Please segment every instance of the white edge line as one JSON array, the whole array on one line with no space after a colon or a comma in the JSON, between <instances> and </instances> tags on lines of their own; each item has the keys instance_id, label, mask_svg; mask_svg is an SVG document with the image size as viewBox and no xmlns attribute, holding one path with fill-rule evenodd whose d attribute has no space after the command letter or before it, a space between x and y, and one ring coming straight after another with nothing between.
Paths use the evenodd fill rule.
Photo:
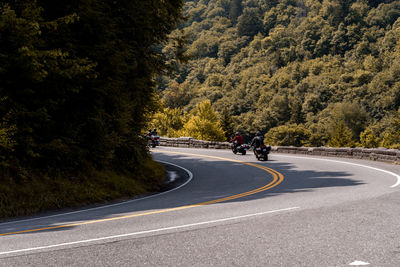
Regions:
<instances>
[{"instance_id":1,"label":"white edge line","mask_svg":"<svg viewBox=\"0 0 400 267\"><path fill-rule=\"evenodd\" d=\"M386 173L394 176L397 178L397 182L391 186L389 187L393 188L399 185L400 185L400 175L397 174L386 170L369 166L361 164L354 163L336 160L320 158L308 157L301 157L297 156L285 155L279 154L279 156L286 157L296 158L307 159L319 160L324 161L328 161L346 164L362 167L363 167Z\"/></svg>"},{"instance_id":2,"label":"white edge line","mask_svg":"<svg viewBox=\"0 0 400 267\"><path fill-rule=\"evenodd\" d=\"M146 234L178 229L187 228L191 227L222 222L251 217L274 213L279 212L288 211L301 208L299 207L289 207L291 208L286 208L269 211L256 213L226 218L214 220L195 223L176 226L162 228L142 231L136 232L117 235L103 237L91 239L63 243L45 246L36 247L16 250L1 252L0 251L0 255L4 255L22 252L25 252L45 249L73 245L93 242L112 239L120 238L138 235L142 234Z\"/></svg>"},{"instance_id":3,"label":"white edge line","mask_svg":"<svg viewBox=\"0 0 400 267\"><path fill-rule=\"evenodd\" d=\"M118 203L101 206L93 208L91 208L80 210L69 212L52 215L45 216L27 219L12 221L0 223L0 226L15 223L25 222L56 217L80 213L90 211L106 208L123 205L138 201L160 196L171 192L177 190L182 187L189 183L193 178L193 174L187 169L181 166L168 162L157 160L159 162L175 166L176 167L180 168L187 172L189 176L189 178L186 182L179 186L170 190L148 196L141 198L126 201Z\"/></svg>"}]
</instances>

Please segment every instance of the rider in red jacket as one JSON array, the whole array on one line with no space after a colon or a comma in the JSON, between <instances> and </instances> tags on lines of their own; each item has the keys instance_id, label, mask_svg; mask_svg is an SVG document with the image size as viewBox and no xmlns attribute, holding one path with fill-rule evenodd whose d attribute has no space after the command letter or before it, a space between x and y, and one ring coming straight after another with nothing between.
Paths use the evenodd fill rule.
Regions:
<instances>
[{"instance_id":1,"label":"rider in red jacket","mask_svg":"<svg viewBox=\"0 0 400 267\"><path fill-rule=\"evenodd\" d=\"M235 148L241 145L242 145L243 141L243 139L239 132L237 132L236 131L235 136L230 142L232 142L234 144Z\"/></svg>"}]
</instances>

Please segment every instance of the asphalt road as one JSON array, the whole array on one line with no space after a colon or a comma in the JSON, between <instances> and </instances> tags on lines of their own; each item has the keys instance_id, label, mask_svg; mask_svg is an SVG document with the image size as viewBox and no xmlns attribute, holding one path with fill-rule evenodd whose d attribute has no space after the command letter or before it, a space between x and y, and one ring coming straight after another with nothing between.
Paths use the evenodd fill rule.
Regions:
<instances>
[{"instance_id":1,"label":"asphalt road","mask_svg":"<svg viewBox=\"0 0 400 267\"><path fill-rule=\"evenodd\" d=\"M152 152L155 159L175 164L183 168L179 172L187 176L187 181L176 184L177 188L161 194L116 204L62 213L48 214L44 217L25 218L0 224L0 266L362 266L360 265L400 267L400 165L358 160L312 157L281 154L271 154L268 162L256 161L254 155L235 155L227 150L188 149L159 147Z\"/></svg>"}]
</instances>

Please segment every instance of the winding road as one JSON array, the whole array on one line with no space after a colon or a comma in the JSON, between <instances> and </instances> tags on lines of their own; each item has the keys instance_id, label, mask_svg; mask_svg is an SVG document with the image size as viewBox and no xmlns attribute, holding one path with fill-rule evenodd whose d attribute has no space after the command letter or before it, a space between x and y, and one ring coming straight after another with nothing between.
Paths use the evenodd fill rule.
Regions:
<instances>
[{"instance_id":1,"label":"winding road","mask_svg":"<svg viewBox=\"0 0 400 267\"><path fill-rule=\"evenodd\" d=\"M0 223L0 266L362 266L360 265L400 267L400 165L360 160L314 157L271 153L269 162L256 161L254 155L234 155L230 150L215 150L159 147L151 152L156 160L167 163L186 180L173 189L162 193L118 203L27 218Z\"/></svg>"}]
</instances>

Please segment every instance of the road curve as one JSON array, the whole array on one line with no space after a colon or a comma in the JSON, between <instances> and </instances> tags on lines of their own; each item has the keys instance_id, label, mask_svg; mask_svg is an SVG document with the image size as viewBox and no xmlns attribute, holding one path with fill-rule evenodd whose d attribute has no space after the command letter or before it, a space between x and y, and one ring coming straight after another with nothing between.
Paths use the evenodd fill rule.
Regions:
<instances>
[{"instance_id":1,"label":"road curve","mask_svg":"<svg viewBox=\"0 0 400 267\"><path fill-rule=\"evenodd\" d=\"M268 162L257 162L252 154L236 156L227 150L218 150L171 148L160 147L152 151L154 159L177 164L193 173L193 180L173 191L148 198L99 208L38 218L0 223L0 266L218 266L342 266L368 264L372 266L400 266L400 166L383 163L348 159L316 158L278 154L272 154Z\"/></svg>"}]
</instances>

